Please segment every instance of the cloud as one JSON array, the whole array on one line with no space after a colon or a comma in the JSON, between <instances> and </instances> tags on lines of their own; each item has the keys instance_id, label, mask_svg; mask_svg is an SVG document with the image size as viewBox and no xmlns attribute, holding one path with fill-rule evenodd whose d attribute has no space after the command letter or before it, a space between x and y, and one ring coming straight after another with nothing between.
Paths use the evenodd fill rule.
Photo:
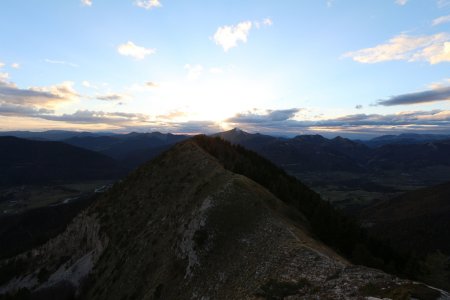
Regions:
<instances>
[{"instance_id":1,"label":"cloud","mask_svg":"<svg viewBox=\"0 0 450 300\"><path fill-rule=\"evenodd\" d=\"M135 1L135 5L142 8L149 10L155 8L161 7L162 6L159 0L137 0L139 1Z\"/></svg>"},{"instance_id":2,"label":"cloud","mask_svg":"<svg viewBox=\"0 0 450 300\"><path fill-rule=\"evenodd\" d=\"M263 25L270 26L274 25L273 24L273 23L272 19L268 18L264 18L266 19L263 19Z\"/></svg>"},{"instance_id":3,"label":"cloud","mask_svg":"<svg viewBox=\"0 0 450 300\"><path fill-rule=\"evenodd\" d=\"M362 109L363 107L363 105L357 105L356 104L355 109Z\"/></svg>"},{"instance_id":4,"label":"cloud","mask_svg":"<svg viewBox=\"0 0 450 300\"><path fill-rule=\"evenodd\" d=\"M450 33L437 33L437 34L425 36L409 36L405 34L401 34L391 39L386 43L374 47L346 53L342 56L351 58L355 61L362 63L377 63L386 61L403 60L410 62L417 61L426 61L431 64L435 64L445 62L450 62Z\"/></svg>"},{"instance_id":5,"label":"cloud","mask_svg":"<svg viewBox=\"0 0 450 300\"><path fill-rule=\"evenodd\" d=\"M65 65L69 66L74 67L80 67L77 64L70 62L59 60L46 59L44 60L46 63L55 64Z\"/></svg>"},{"instance_id":6,"label":"cloud","mask_svg":"<svg viewBox=\"0 0 450 300\"><path fill-rule=\"evenodd\" d=\"M148 116L143 114L116 112L93 111L85 110L79 110L72 114L54 115L40 115L39 117L43 119L55 121L61 121L70 123L81 124L104 124L126 126L128 125L133 126L137 124L146 123L148 120Z\"/></svg>"},{"instance_id":7,"label":"cloud","mask_svg":"<svg viewBox=\"0 0 450 300\"><path fill-rule=\"evenodd\" d=\"M156 50L151 48L145 48L137 45L130 41L127 42L127 43L119 45L117 49L118 53L125 56L129 56L134 58L138 60L143 60L146 56L151 55L156 53Z\"/></svg>"},{"instance_id":8,"label":"cloud","mask_svg":"<svg viewBox=\"0 0 450 300\"><path fill-rule=\"evenodd\" d=\"M398 5L403 6L407 4L408 0L395 0L395 3Z\"/></svg>"},{"instance_id":9,"label":"cloud","mask_svg":"<svg viewBox=\"0 0 450 300\"><path fill-rule=\"evenodd\" d=\"M442 16L437 18L432 21L432 25L434 26L441 25L447 23L449 23L450 21L450 15L446 15L448 16Z\"/></svg>"},{"instance_id":10,"label":"cloud","mask_svg":"<svg viewBox=\"0 0 450 300\"><path fill-rule=\"evenodd\" d=\"M295 108L290 109L280 110L266 110L262 113L258 113L257 111L251 111L243 113L236 114L235 116L230 118L226 120L226 122L233 123L252 123L257 124L255 123L278 122L285 121L293 118L301 109Z\"/></svg>"},{"instance_id":11,"label":"cloud","mask_svg":"<svg viewBox=\"0 0 450 300\"><path fill-rule=\"evenodd\" d=\"M247 43L247 38L252 27L252 21L245 21L233 26L223 26L218 28L213 37L214 42L219 45L223 48L225 52L232 48L236 47L239 42Z\"/></svg>"},{"instance_id":12,"label":"cloud","mask_svg":"<svg viewBox=\"0 0 450 300\"><path fill-rule=\"evenodd\" d=\"M434 110L432 111L416 111L385 115L377 114L354 114L328 119L299 120L290 118L283 120L275 121L266 115L253 117L248 113L240 113L225 121L231 126L238 127L248 131L286 135L292 135L318 133L339 134L349 135L356 134L362 137L374 134L386 134L394 132L416 131L429 132L435 132L450 131L450 110Z\"/></svg>"},{"instance_id":13,"label":"cloud","mask_svg":"<svg viewBox=\"0 0 450 300\"><path fill-rule=\"evenodd\" d=\"M327 7L330 8L333 6L335 0L327 0L326 3Z\"/></svg>"},{"instance_id":14,"label":"cloud","mask_svg":"<svg viewBox=\"0 0 450 300\"><path fill-rule=\"evenodd\" d=\"M12 62L11 67L15 69L19 69L20 68L20 64L18 63L13 63Z\"/></svg>"},{"instance_id":15,"label":"cloud","mask_svg":"<svg viewBox=\"0 0 450 300\"><path fill-rule=\"evenodd\" d=\"M122 100L127 97L123 96L125 95L117 94L104 94L106 95L101 95L94 97L98 100L109 101L117 101Z\"/></svg>"},{"instance_id":16,"label":"cloud","mask_svg":"<svg viewBox=\"0 0 450 300\"><path fill-rule=\"evenodd\" d=\"M437 2L437 6L440 8L444 8L448 6L450 6L450 0L438 0Z\"/></svg>"},{"instance_id":17,"label":"cloud","mask_svg":"<svg viewBox=\"0 0 450 300\"><path fill-rule=\"evenodd\" d=\"M92 0L81 0L82 5L85 6L92 6Z\"/></svg>"},{"instance_id":18,"label":"cloud","mask_svg":"<svg viewBox=\"0 0 450 300\"><path fill-rule=\"evenodd\" d=\"M5 103L23 105L35 105L41 107L52 107L57 104L73 100L79 96L73 87L73 82L67 81L60 84L48 87L32 87L25 89L20 88L15 84L7 80L8 78L7 74L0 77L0 103Z\"/></svg>"},{"instance_id":19,"label":"cloud","mask_svg":"<svg viewBox=\"0 0 450 300\"><path fill-rule=\"evenodd\" d=\"M425 103L440 101L450 101L450 86L445 87L438 87L438 88L420 92L410 93L394 96L386 100L381 100L377 102L377 105L390 106L401 105L405 105Z\"/></svg>"},{"instance_id":20,"label":"cloud","mask_svg":"<svg viewBox=\"0 0 450 300\"><path fill-rule=\"evenodd\" d=\"M33 116L35 117L44 114L50 114L54 112L55 111L51 110L43 108L37 108L33 106L29 106L13 104L9 103L0 103L0 115L9 116Z\"/></svg>"},{"instance_id":21,"label":"cloud","mask_svg":"<svg viewBox=\"0 0 450 300\"><path fill-rule=\"evenodd\" d=\"M6 64L0 61L0 68L4 67L5 65Z\"/></svg>"},{"instance_id":22,"label":"cloud","mask_svg":"<svg viewBox=\"0 0 450 300\"><path fill-rule=\"evenodd\" d=\"M150 88L154 88L158 87L158 84L154 82L148 81L150 82L146 82L145 85L145 86Z\"/></svg>"},{"instance_id":23,"label":"cloud","mask_svg":"<svg viewBox=\"0 0 450 300\"><path fill-rule=\"evenodd\" d=\"M186 64L184 67L188 72L187 76L188 80L196 80L200 77L203 72L203 68L204 69L202 65L194 65Z\"/></svg>"}]
</instances>

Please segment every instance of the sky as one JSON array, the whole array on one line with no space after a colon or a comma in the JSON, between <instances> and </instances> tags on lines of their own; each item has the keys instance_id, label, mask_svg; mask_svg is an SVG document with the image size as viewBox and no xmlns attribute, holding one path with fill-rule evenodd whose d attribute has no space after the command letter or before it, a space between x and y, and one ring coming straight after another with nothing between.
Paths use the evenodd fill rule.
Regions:
<instances>
[{"instance_id":1,"label":"sky","mask_svg":"<svg viewBox=\"0 0 450 300\"><path fill-rule=\"evenodd\" d=\"M247 131L289 136L301 134L317 134L364 138L385 134L396 134L405 132L450 134L450 0L294 0L276 1L254 0L202 1L148 0L30 0L26 1L2 0L0 4L0 92L0 131L19 130L39 131L53 129L125 132L211 133L238 127Z\"/></svg>"}]
</instances>

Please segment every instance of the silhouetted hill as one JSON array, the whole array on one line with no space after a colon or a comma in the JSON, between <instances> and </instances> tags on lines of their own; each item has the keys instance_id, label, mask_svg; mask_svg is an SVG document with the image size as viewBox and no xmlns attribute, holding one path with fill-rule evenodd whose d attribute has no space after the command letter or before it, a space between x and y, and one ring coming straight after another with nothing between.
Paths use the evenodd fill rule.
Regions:
<instances>
[{"instance_id":1,"label":"silhouetted hill","mask_svg":"<svg viewBox=\"0 0 450 300\"><path fill-rule=\"evenodd\" d=\"M119 161L126 167L131 169L153 158L176 143L188 138L188 136L183 135L163 134L158 132L146 133L137 133L133 132L128 134L108 136L99 136L75 137L65 140L66 143L90 150L96 151L109 156Z\"/></svg>"},{"instance_id":2,"label":"silhouetted hill","mask_svg":"<svg viewBox=\"0 0 450 300\"><path fill-rule=\"evenodd\" d=\"M334 210L315 193L274 165L255 153L222 140L200 136L178 144L157 158L139 168L104 194L72 222L63 233L42 246L0 263L0 293L12 292L22 288L21 294L47 299L51 296L60 299L70 299L76 296L82 299L282 299L289 296L294 299L359 299L371 296L383 298L402 293L408 293L419 299L425 293L436 299L443 293L366 267L353 265L322 242L317 237L343 252L350 251L353 259L383 265L382 259L372 256L377 246L368 243L368 239L357 226Z\"/></svg>"},{"instance_id":3,"label":"silhouetted hill","mask_svg":"<svg viewBox=\"0 0 450 300\"><path fill-rule=\"evenodd\" d=\"M370 147L377 147L390 144L416 144L425 143L443 140L450 139L450 134L423 134L407 133L396 135L385 135L381 136L365 141L359 141L362 143Z\"/></svg>"},{"instance_id":4,"label":"silhouetted hill","mask_svg":"<svg viewBox=\"0 0 450 300\"><path fill-rule=\"evenodd\" d=\"M14 131L0 132L0 136L11 136L28 139L39 140L60 141L74 137L80 137L103 136L108 136L116 134L105 132L98 132L96 133L88 132L70 131L60 130L51 130L47 131L40 132L22 131Z\"/></svg>"},{"instance_id":5,"label":"silhouetted hill","mask_svg":"<svg viewBox=\"0 0 450 300\"><path fill-rule=\"evenodd\" d=\"M369 167L374 170L402 170L407 171L436 166L450 166L450 139L446 140L425 143L421 144L413 144L405 145L401 144L395 145L396 144L382 146L376 149L368 162Z\"/></svg>"},{"instance_id":6,"label":"silhouetted hill","mask_svg":"<svg viewBox=\"0 0 450 300\"><path fill-rule=\"evenodd\" d=\"M12 137L0 137L0 185L29 184L38 184L47 183L53 181L76 180L107 179L116 178L124 174L113 159L98 153L69 145L61 142L39 141L29 140Z\"/></svg>"},{"instance_id":7,"label":"silhouetted hill","mask_svg":"<svg viewBox=\"0 0 450 300\"><path fill-rule=\"evenodd\" d=\"M319 135L307 135L297 136L291 139L283 138L276 138L271 136L256 134L252 134L235 129L215 135L235 144L238 144L255 151L280 166L292 172L323 171L354 171L359 172L364 170L363 164L370 154L370 149L365 146L347 139L340 137L333 139L327 139Z\"/></svg>"}]
</instances>

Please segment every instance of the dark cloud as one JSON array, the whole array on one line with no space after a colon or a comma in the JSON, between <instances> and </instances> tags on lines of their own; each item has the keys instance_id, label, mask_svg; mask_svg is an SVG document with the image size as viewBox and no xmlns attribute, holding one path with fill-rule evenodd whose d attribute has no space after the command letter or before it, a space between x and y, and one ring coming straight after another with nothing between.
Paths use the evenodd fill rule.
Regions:
<instances>
[{"instance_id":1,"label":"dark cloud","mask_svg":"<svg viewBox=\"0 0 450 300\"><path fill-rule=\"evenodd\" d=\"M294 117L296 113L302 109L296 108L280 110L267 110L265 114L259 114L255 112L251 112L242 113L238 114L233 117L226 120L226 122L233 123L257 123L276 122L280 122L288 120Z\"/></svg>"},{"instance_id":2,"label":"dark cloud","mask_svg":"<svg viewBox=\"0 0 450 300\"><path fill-rule=\"evenodd\" d=\"M104 95L100 95L96 97L96 99L106 101L116 101L121 100L125 98L123 95L117 94L108 94Z\"/></svg>"},{"instance_id":3,"label":"dark cloud","mask_svg":"<svg viewBox=\"0 0 450 300\"><path fill-rule=\"evenodd\" d=\"M6 103L0 103L0 115L11 116L39 116L43 114L51 114L54 112L51 110L45 109L43 108L39 109L31 106L27 106L14 104Z\"/></svg>"},{"instance_id":4,"label":"dark cloud","mask_svg":"<svg viewBox=\"0 0 450 300\"><path fill-rule=\"evenodd\" d=\"M350 134L366 135L372 133L385 134L389 132L404 132L414 130L430 132L441 131L450 131L450 111L442 110L435 110L431 111L419 111L385 115L375 114L355 114L331 119L315 120L296 120L288 119L284 121L274 121L269 118L259 118L257 123L253 118L242 118L243 114L239 114L228 120L233 125L248 131L285 135L291 135L330 132L348 136Z\"/></svg>"},{"instance_id":5,"label":"dark cloud","mask_svg":"<svg viewBox=\"0 0 450 300\"><path fill-rule=\"evenodd\" d=\"M446 101L450 100L450 87L441 87L443 88L438 88L420 92L404 94L391 97L390 99L377 101L377 105L389 106L400 105L406 105L413 104L426 103L440 101Z\"/></svg>"},{"instance_id":6,"label":"dark cloud","mask_svg":"<svg viewBox=\"0 0 450 300\"><path fill-rule=\"evenodd\" d=\"M90 110L79 110L72 114L54 115L40 115L39 117L47 120L69 122L67 123L84 124L105 124L125 126L132 126L137 123L143 123L147 122L148 118L146 115L141 114L118 112L88 111Z\"/></svg>"},{"instance_id":7,"label":"dark cloud","mask_svg":"<svg viewBox=\"0 0 450 300\"><path fill-rule=\"evenodd\" d=\"M355 109L362 109L363 107L363 105L357 105L356 104Z\"/></svg>"}]
</instances>

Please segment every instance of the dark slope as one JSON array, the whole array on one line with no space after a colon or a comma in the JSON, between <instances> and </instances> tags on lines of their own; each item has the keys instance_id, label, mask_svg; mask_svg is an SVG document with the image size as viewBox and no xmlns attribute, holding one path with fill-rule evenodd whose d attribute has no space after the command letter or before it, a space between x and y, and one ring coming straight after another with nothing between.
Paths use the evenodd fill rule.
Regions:
<instances>
[{"instance_id":1,"label":"dark slope","mask_svg":"<svg viewBox=\"0 0 450 300\"><path fill-rule=\"evenodd\" d=\"M362 213L361 217L368 226L370 226L370 231L386 239L390 240L392 244L402 249L414 249L419 254L423 255L439 250L450 256L450 183L409 192L388 201L384 201L366 209Z\"/></svg>"},{"instance_id":2,"label":"dark slope","mask_svg":"<svg viewBox=\"0 0 450 300\"><path fill-rule=\"evenodd\" d=\"M154 160L142 166L99 198L87 211L79 215L64 233L35 250L0 264L0 271L8 271L11 279L16 273L16 280L3 280L0 284L0 293L24 287L43 299L53 293L70 295L81 292L79 299L282 299L290 295L292 299L360 299L365 296L389 297L401 291L411 291L414 296L423 288L436 299L440 292L399 279L379 271L351 264L315 238L311 232L317 223L308 221L308 212L317 212L320 205L324 205L313 192L258 155L220 140L201 136L177 145ZM245 176L234 173L231 169L255 178L259 183Z\"/></svg>"},{"instance_id":3,"label":"dark slope","mask_svg":"<svg viewBox=\"0 0 450 300\"><path fill-rule=\"evenodd\" d=\"M38 141L29 140L12 137L0 137L0 185L31 184L39 184L48 183L52 181L77 180L106 179L112 179L124 174L113 159L98 153L76 147L60 142Z\"/></svg>"},{"instance_id":4,"label":"dark slope","mask_svg":"<svg viewBox=\"0 0 450 300\"><path fill-rule=\"evenodd\" d=\"M155 157L176 143L188 138L188 136L182 135L165 134L157 132L147 133L134 133L110 136L100 136L74 137L63 141L69 144L101 153L111 157L119 161L129 169L133 169L139 165Z\"/></svg>"}]
</instances>

